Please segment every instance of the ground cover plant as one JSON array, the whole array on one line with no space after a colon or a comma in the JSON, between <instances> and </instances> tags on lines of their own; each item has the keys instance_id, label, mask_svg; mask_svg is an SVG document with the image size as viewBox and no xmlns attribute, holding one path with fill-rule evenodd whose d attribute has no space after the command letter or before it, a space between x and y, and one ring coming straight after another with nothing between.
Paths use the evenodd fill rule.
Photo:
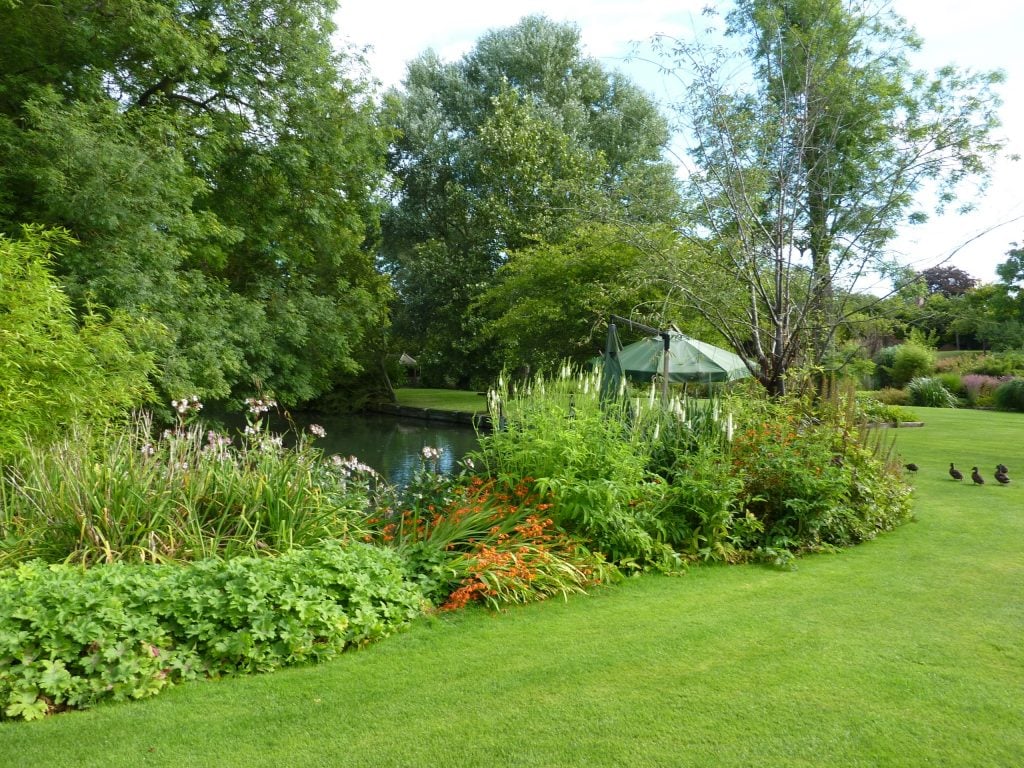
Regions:
<instances>
[{"instance_id":1,"label":"ground cover plant","mask_svg":"<svg viewBox=\"0 0 1024 768\"><path fill-rule=\"evenodd\" d=\"M1024 454L1015 446L1024 422L1018 413L913 409L925 428L894 431L901 460L916 462L914 523L850 550L802 558L796 571L762 567L694 568L679 578L648 574L584 596L523 606L500 615L474 609L422 618L407 633L321 665L174 689L132 706L106 706L32 723L0 723L0 753L11 768L42 764L87 766L271 766L301 762L348 766L678 766L958 766L1017 765L1024 754L1024 652L1017 641L1024 622L1024 567L1019 557L1024 533L1021 486L957 485L946 473L947 463L1024 466Z\"/></svg>"},{"instance_id":2,"label":"ground cover plant","mask_svg":"<svg viewBox=\"0 0 1024 768\"><path fill-rule=\"evenodd\" d=\"M241 672L269 672L286 665L332 658L349 645L362 645L394 632L420 613L424 599L419 587L406 579L401 560L383 548L330 542L308 549L295 549L278 557L243 557L201 560L188 566L107 564L84 570L70 565L47 565L37 560L20 566L0 579L0 706L6 717L32 719L71 708L88 707L105 700L121 701L151 696L174 682Z\"/></svg>"}]
</instances>

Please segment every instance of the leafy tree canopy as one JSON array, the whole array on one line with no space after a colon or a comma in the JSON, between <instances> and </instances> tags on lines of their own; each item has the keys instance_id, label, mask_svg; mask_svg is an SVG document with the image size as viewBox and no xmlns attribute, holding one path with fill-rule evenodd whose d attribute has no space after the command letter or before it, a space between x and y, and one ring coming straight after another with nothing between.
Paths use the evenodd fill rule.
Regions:
<instances>
[{"instance_id":1,"label":"leafy tree canopy","mask_svg":"<svg viewBox=\"0 0 1024 768\"><path fill-rule=\"evenodd\" d=\"M64 233L28 228L18 240L0 236L0 414L0 462L13 460L24 452L27 440L44 441L55 438L72 424L85 421L101 424L107 418L123 416L154 396L147 378L155 370L152 355L139 349L139 340L160 330L131 320L124 313L115 312L107 319L90 309L76 322L68 299L51 273L52 258L73 244Z\"/></svg>"},{"instance_id":2,"label":"leafy tree canopy","mask_svg":"<svg viewBox=\"0 0 1024 768\"><path fill-rule=\"evenodd\" d=\"M271 0L170 4L157 0L114 0L99 5L78 0L0 6L5 38L0 61L0 230L13 235L25 222L66 229L77 239L56 257L54 267L79 314L92 302L162 323L168 334L152 348L162 362L159 386L168 395L238 396L262 386L288 404L307 399L329 388L339 372L356 368L355 350L367 327L378 322L387 290L367 248L376 235L377 205L372 195L383 174L384 137L353 58L331 51L332 0Z\"/></svg>"},{"instance_id":3,"label":"leafy tree canopy","mask_svg":"<svg viewBox=\"0 0 1024 768\"><path fill-rule=\"evenodd\" d=\"M972 277L966 272L954 266L946 265L941 265L924 270L920 274L927 288L929 294L940 294L947 297L963 295L978 285L978 280Z\"/></svg>"},{"instance_id":4,"label":"leafy tree canopy","mask_svg":"<svg viewBox=\"0 0 1024 768\"><path fill-rule=\"evenodd\" d=\"M476 310L478 297L494 283L497 270L526 249L562 242L587 221L648 223L669 220L676 206L672 166L661 157L669 136L667 125L648 96L621 76L607 71L583 54L576 27L529 16L513 27L484 35L470 53L456 63L445 63L429 50L409 65L403 91L390 94L390 121L396 132L388 163L396 183L392 205L384 216L384 257L397 289L396 329L416 351L427 378L442 371L449 380L467 384L474 375L489 375L498 362L475 342L483 322Z\"/></svg>"}]
</instances>

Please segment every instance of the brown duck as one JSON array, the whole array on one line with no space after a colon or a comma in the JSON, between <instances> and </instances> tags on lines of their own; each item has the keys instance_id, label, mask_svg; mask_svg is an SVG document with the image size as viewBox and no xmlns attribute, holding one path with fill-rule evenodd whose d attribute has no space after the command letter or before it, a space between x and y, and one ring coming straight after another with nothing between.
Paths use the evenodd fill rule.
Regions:
<instances>
[{"instance_id":1,"label":"brown duck","mask_svg":"<svg viewBox=\"0 0 1024 768\"><path fill-rule=\"evenodd\" d=\"M952 478L953 479L958 481L963 480L963 475L960 471L956 469L953 462L950 463L949 473Z\"/></svg>"},{"instance_id":2,"label":"brown duck","mask_svg":"<svg viewBox=\"0 0 1024 768\"><path fill-rule=\"evenodd\" d=\"M974 484L981 485L985 484L984 478L980 474L976 466L972 468L972 472L971 477Z\"/></svg>"}]
</instances>

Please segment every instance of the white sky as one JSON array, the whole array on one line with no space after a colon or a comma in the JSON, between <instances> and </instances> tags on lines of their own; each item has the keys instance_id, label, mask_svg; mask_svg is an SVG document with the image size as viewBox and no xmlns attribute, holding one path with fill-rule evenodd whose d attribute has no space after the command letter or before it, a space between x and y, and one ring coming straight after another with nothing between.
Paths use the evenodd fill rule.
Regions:
<instances>
[{"instance_id":1,"label":"white sky","mask_svg":"<svg viewBox=\"0 0 1024 768\"><path fill-rule=\"evenodd\" d=\"M342 6L335 16L341 38L361 48L366 47L372 75L386 86L400 85L408 61L431 47L445 60L456 60L473 48L477 39L488 30L511 26L528 14L543 14L556 21L571 21L579 27L586 53L600 60L607 69L621 70L658 100L670 95L670 87L652 65L626 61L635 43L642 43L657 33L689 38L704 25L699 13L703 5L732 5L708 0L506 0L497 3L486 0L377 0L340 0ZM909 21L924 40L924 47L915 64L928 70L949 63L976 71L1003 69L1008 78L999 91L1004 101L1000 134L1008 140L1006 153L1024 154L1024 2L1013 0L892 0L892 7ZM963 216L950 213L909 229L890 247L904 262L921 271L952 255L949 262L985 282L996 281L995 269L1013 242L1024 242L1024 160L1016 163L1005 161L996 164L991 186L972 213Z\"/></svg>"}]
</instances>

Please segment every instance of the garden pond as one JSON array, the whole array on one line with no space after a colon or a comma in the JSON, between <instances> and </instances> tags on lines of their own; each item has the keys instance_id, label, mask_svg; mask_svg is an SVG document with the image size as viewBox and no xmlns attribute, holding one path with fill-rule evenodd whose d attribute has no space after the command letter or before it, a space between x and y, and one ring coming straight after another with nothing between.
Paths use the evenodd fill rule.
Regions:
<instances>
[{"instance_id":1,"label":"garden pond","mask_svg":"<svg viewBox=\"0 0 1024 768\"><path fill-rule=\"evenodd\" d=\"M431 466L446 474L459 471L458 462L469 452L479 447L476 431L472 427L461 424L381 414L365 413L331 415L298 413L292 415L297 427L304 428L311 424L319 424L326 430L326 436L317 440L316 445L328 455L356 456L360 461L372 467L392 484L406 485L424 461L422 450L426 447L441 449L439 458L431 462Z\"/></svg>"}]
</instances>

